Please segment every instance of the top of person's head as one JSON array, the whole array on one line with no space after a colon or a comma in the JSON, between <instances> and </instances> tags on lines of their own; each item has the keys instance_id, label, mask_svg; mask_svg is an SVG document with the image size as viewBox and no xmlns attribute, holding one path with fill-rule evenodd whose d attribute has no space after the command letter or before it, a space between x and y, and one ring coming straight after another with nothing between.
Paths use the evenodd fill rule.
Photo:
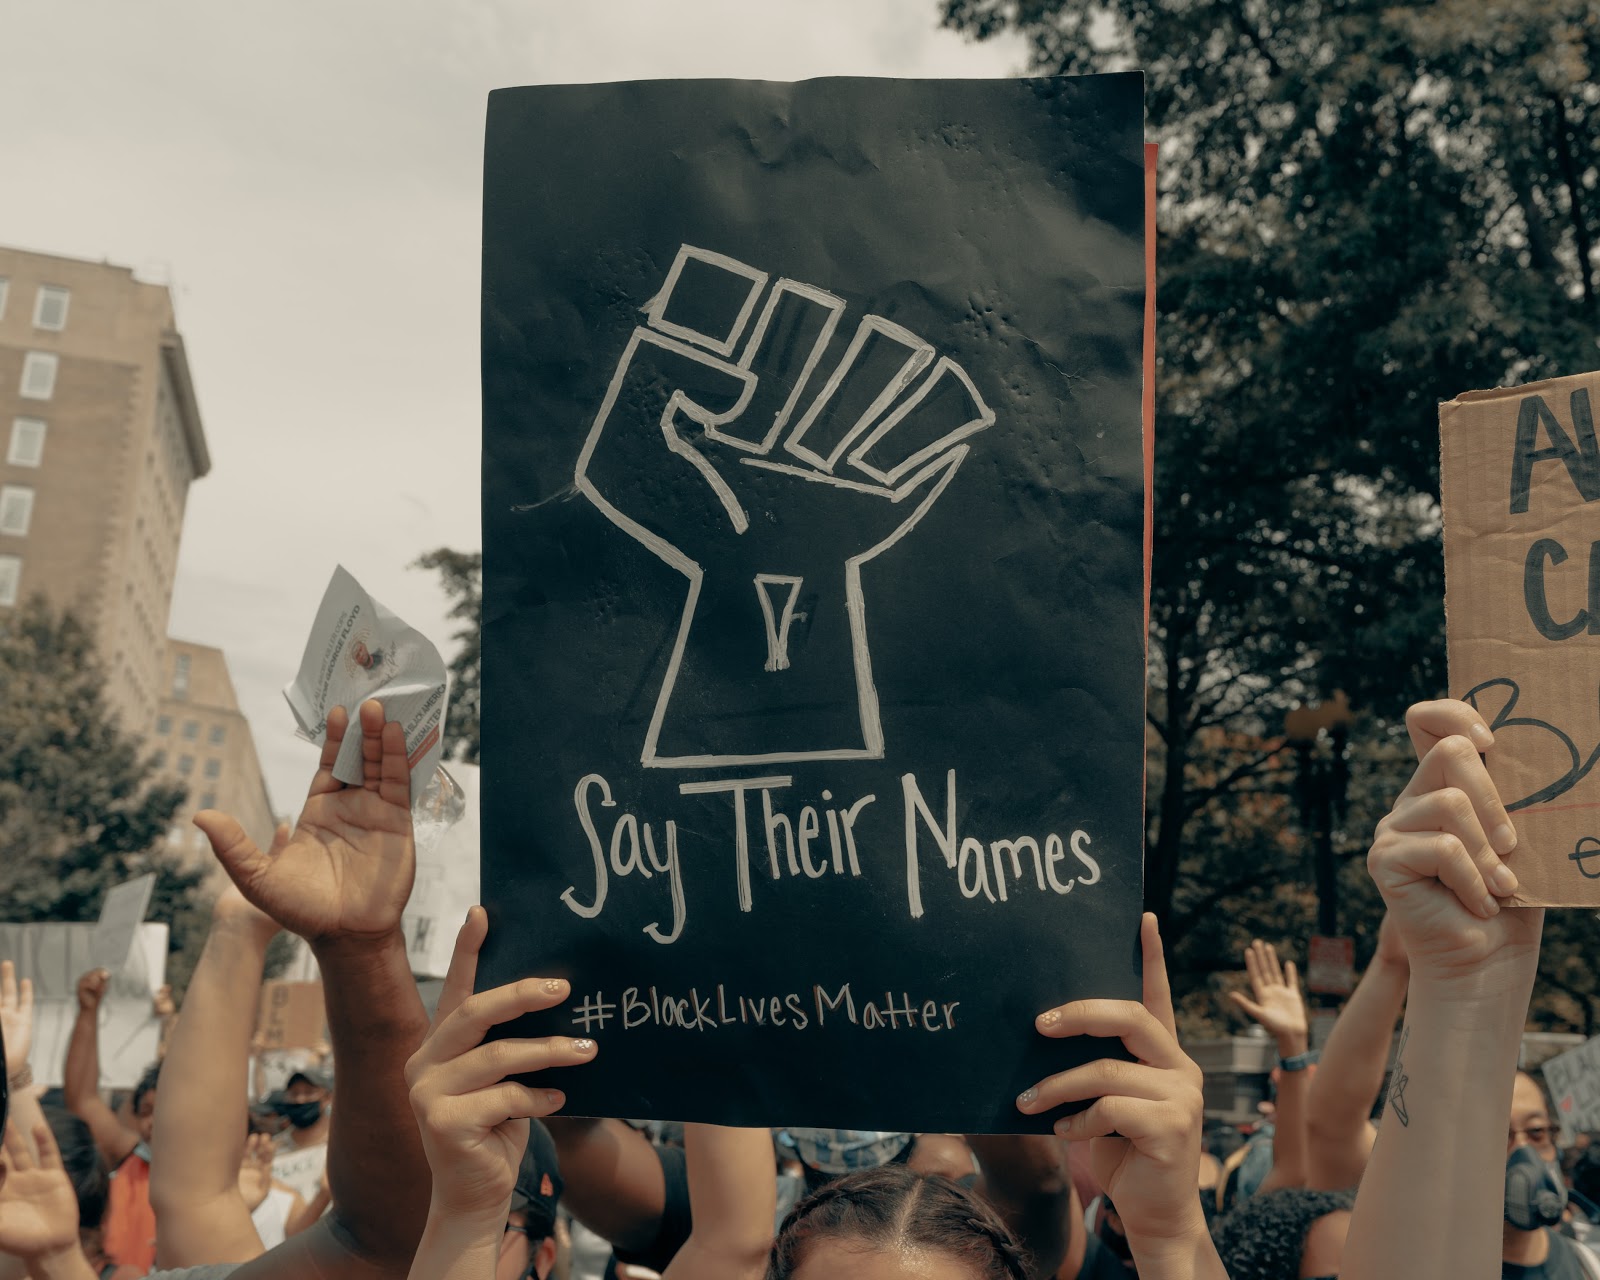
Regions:
<instances>
[{"instance_id":1,"label":"top of person's head","mask_svg":"<svg viewBox=\"0 0 1600 1280\"><path fill-rule=\"evenodd\" d=\"M93 1230L100 1226L106 1209L109 1192L109 1171L88 1126L82 1119L61 1107L45 1106L43 1112L60 1152L63 1167L72 1184L78 1203L80 1229Z\"/></svg>"},{"instance_id":2,"label":"top of person's head","mask_svg":"<svg viewBox=\"0 0 1600 1280\"><path fill-rule=\"evenodd\" d=\"M1353 1209L1354 1191L1315 1191L1298 1188L1288 1188L1249 1197L1216 1222L1213 1234L1219 1254L1230 1280L1298 1280L1306 1239L1316 1221L1329 1214Z\"/></svg>"},{"instance_id":3,"label":"top of person's head","mask_svg":"<svg viewBox=\"0 0 1600 1280\"><path fill-rule=\"evenodd\" d=\"M558 1205L564 1188L555 1144L548 1131L537 1118L531 1121L529 1137L518 1173L511 1204L511 1210L522 1214L524 1228L532 1245L536 1246L543 1238L554 1233Z\"/></svg>"},{"instance_id":4,"label":"top of person's head","mask_svg":"<svg viewBox=\"0 0 1600 1280\"><path fill-rule=\"evenodd\" d=\"M143 1100L146 1095L157 1090L161 1067L162 1063L158 1062L151 1065L140 1078L132 1091L131 1102L134 1112L138 1111Z\"/></svg>"},{"instance_id":5,"label":"top of person's head","mask_svg":"<svg viewBox=\"0 0 1600 1280\"><path fill-rule=\"evenodd\" d=\"M903 1165L893 1164L855 1173L831 1182L800 1202L784 1220L772 1249L765 1280L791 1280L818 1241L833 1239L899 1252L918 1250L942 1254L967 1266L973 1280L1028 1280L1030 1272L1025 1252L991 1208L974 1194L943 1177L919 1175Z\"/></svg>"},{"instance_id":6,"label":"top of person's head","mask_svg":"<svg viewBox=\"0 0 1600 1280\"><path fill-rule=\"evenodd\" d=\"M295 1068L285 1081L285 1092L298 1081L329 1092L333 1091L335 1078L332 1062L326 1063L314 1063Z\"/></svg>"}]
</instances>

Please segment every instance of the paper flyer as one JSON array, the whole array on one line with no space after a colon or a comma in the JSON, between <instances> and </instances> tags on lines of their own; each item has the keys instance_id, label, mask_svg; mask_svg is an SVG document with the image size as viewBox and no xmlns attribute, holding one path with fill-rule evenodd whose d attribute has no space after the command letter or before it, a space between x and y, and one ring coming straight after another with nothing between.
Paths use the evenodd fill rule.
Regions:
<instances>
[{"instance_id":1,"label":"paper flyer","mask_svg":"<svg viewBox=\"0 0 1600 1280\"><path fill-rule=\"evenodd\" d=\"M420 795L442 756L442 730L448 702L445 663L434 644L370 596L343 566L337 566L321 602L296 677L284 690L302 737L320 745L325 741L327 716L332 707L344 706L352 717L333 769L336 779L352 786L363 782L362 737L356 710L363 701L376 698L385 708L386 717L404 725L412 797Z\"/></svg>"}]
</instances>

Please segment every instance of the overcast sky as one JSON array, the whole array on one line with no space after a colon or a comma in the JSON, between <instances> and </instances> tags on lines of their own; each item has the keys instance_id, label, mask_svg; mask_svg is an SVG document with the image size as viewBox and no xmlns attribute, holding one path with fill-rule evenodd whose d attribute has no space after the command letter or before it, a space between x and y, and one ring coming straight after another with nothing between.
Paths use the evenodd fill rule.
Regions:
<instances>
[{"instance_id":1,"label":"overcast sky","mask_svg":"<svg viewBox=\"0 0 1600 1280\"><path fill-rule=\"evenodd\" d=\"M317 602L335 562L343 562L376 597L451 652L450 625L433 577L406 566L432 546L479 548L478 265L482 129L487 91L504 85L702 76L791 80L823 75L998 76L1017 74L1026 60L1019 42L973 45L936 27L937 0L235 0L6 0L0 65L0 244L128 265L173 285L215 469L190 492L169 632L224 648L279 811L296 812L315 753L294 738L281 688L295 670Z\"/></svg>"}]
</instances>

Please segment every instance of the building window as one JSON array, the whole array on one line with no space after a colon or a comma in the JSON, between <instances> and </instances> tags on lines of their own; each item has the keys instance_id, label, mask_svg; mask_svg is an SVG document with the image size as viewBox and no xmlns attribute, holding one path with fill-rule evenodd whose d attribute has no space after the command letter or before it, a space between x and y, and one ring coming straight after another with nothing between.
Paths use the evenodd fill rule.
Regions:
<instances>
[{"instance_id":1,"label":"building window","mask_svg":"<svg viewBox=\"0 0 1600 1280\"><path fill-rule=\"evenodd\" d=\"M221 725L215 725L210 728L208 738L209 745L221 745L225 739L225 727Z\"/></svg>"},{"instance_id":2,"label":"building window","mask_svg":"<svg viewBox=\"0 0 1600 1280\"><path fill-rule=\"evenodd\" d=\"M172 685L172 696L177 699L187 699L189 687L191 659L190 655L184 654L178 654L175 661Z\"/></svg>"},{"instance_id":3,"label":"building window","mask_svg":"<svg viewBox=\"0 0 1600 1280\"><path fill-rule=\"evenodd\" d=\"M19 392L23 398L47 400L53 396L58 367L58 357L55 353L29 352L25 356Z\"/></svg>"},{"instance_id":4,"label":"building window","mask_svg":"<svg viewBox=\"0 0 1600 1280\"><path fill-rule=\"evenodd\" d=\"M195 761L194 756L185 754L179 757L177 765L177 770L179 774L186 776L192 773Z\"/></svg>"},{"instance_id":5,"label":"building window","mask_svg":"<svg viewBox=\"0 0 1600 1280\"><path fill-rule=\"evenodd\" d=\"M191 719L184 722L182 733L183 737L187 740L194 741L198 739L199 729L199 722Z\"/></svg>"},{"instance_id":6,"label":"building window","mask_svg":"<svg viewBox=\"0 0 1600 1280\"><path fill-rule=\"evenodd\" d=\"M47 285L40 287L37 293L33 323L35 328L59 332L65 328L70 294L67 288Z\"/></svg>"},{"instance_id":7,"label":"building window","mask_svg":"<svg viewBox=\"0 0 1600 1280\"><path fill-rule=\"evenodd\" d=\"M41 420L30 418L16 418L13 423L6 461L11 465L36 467L41 464L47 424Z\"/></svg>"},{"instance_id":8,"label":"building window","mask_svg":"<svg viewBox=\"0 0 1600 1280\"><path fill-rule=\"evenodd\" d=\"M156 731L158 735L165 735L170 733L172 728L173 722L171 716L163 714L157 719Z\"/></svg>"},{"instance_id":9,"label":"building window","mask_svg":"<svg viewBox=\"0 0 1600 1280\"><path fill-rule=\"evenodd\" d=\"M0 488L0 533L15 536L26 536L29 529L34 500L34 491L31 487L6 485Z\"/></svg>"},{"instance_id":10,"label":"building window","mask_svg":"<svg viewBox=\"0 0 1600 1280\"><path fill-rule=\"evenodd\" d=\"M157 769L165 767L167 752L163 749L157 749L152 756L152 766Z\"/></svg>"},{"instance_id":11,"label":"building window","mask_svg":"<svg viewBox=\"0 0 1600 1280\"><path fill-rule=\"evenodd\" d=\"M221 767L221 761L215 758L211 758L206 760L204 767L204 776L208 779L214 780L220 777Z\"/></svg>"},{"instance_id":12,"label":"building window","mask_svg":"<svg viewBox=\"0 0 1600 1280\"><path fill-rule=\"evenodd\" d=\"M18 596L22 562L20 557L13 555L0 555L0 606L14 606Z\"/></svg>"},{"instance_id":13,"label":"building window","mask_svg":"<svg viewBox=\"0 0 1600 1280\"><path fill-rule=\"evenodd\" d=\"M216 793L208 791L202 794L200 799L199 808L203 810L208 809L214 809L216 806Z\"/></svg>"}]
</instances>

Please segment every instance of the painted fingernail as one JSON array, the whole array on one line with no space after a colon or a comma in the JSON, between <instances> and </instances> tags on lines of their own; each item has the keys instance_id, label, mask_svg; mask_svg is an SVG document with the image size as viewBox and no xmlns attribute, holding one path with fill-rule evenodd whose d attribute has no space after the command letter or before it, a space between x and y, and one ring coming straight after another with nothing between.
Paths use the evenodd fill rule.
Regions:
<instances>
[{"instance_id":1,"label":"painted fingernail","mask_svg":"<svg viewBox=\"0 0 1600 1280\"><path fill-rule=\"evenodd\" d=\"M1509 868L1502 865L1494 870L1490 877L1490 887L1496 895L1503 897L1508 896L1516 892L1518 885L1517 877Z\"/></svg>"},{"instance_id":2,"label":"painted fingernail","mask_svg":"<svg viewBox=\"0 0 1600 1280\"><path fill-rule=\"evenodd\" d=\"M1018 1108L1025 1110L1033 1104L1037 1097L1037 1088L1031 1087L1018 1094L1016 1101Z\"/></svg>"},{"instance_id":3,"label":"painted fingernail","mask_svg":"<svg viewBox=\"0 0 1600 1280\"><path fill-rule=\"evenodd\" d=\"M1480 909L1486 917L1491 917L1499 913L1500 907L1498 900L1491 894L1486 893L1483 898Z\"/></svg>"},{"instance_id":4,"label":"painted fingernail","mask_svg":"<svg viewBox=\"0 0 1600 1280\"><path fill-rule=\"evenodd\" d=\"M1073 1122L1073 1117L1069 1116L1056 1121L1053 1127L1056 1135L1064 1137L1069 1136Z\"/></svg>"},{"instance_id":5,"label":"painted fingernail","mask_svg":"<svg viewBox=\"0 0 1600 1280\"><path fill-rule=\"evenodd\" d=\"M553 1109L558 1108L564 1104L565 1100L565 1096L562 1091L553 1089L545 1089L544 1094L546 1104Z\"/></svg>"},{"instance_id":6,"label":"painted fingernail","mask_svg":"<svg viewBox=\"0 0 1600 1280\"><path fill-rule=\"evenodd\" d=\"M1503 856L1507 855L1517 847L1518 839L1513 827L1508 823L1497 827L1491 837L1491 843L1496 852Z\"/></svg>"},{"instance_id":7,"label":"painted fingernail","mask_svg":"<svg viewBox=\"0 0 1600 1280\"><path fill-rule=\"evenodd\" d=\"M1036 1025L1041 1028L1047 1028L1056 1025L1060 1020L1060 1015L1059 1010L1053 1009L1039 1015L1036 1021Z\"/></svg>"},{"instance_id":8,"label":"painted fingernail","mask_svg":"<svg viewBox=\"0 0 1600 1280\"><path fill-rule=\"evenodd\" d=\"M573 1040L571 1046L574 1052L585 1055L594 1052L596 1048L596 1043L591 1039L583 1038Z\"/></svg>"},{"instance_id":9,"label":"painted fingernail","mask_svg":"<svg viewBox=\"0 0 1600 1280\"><path fill-rule=\"evenodd\" d=\"M1469 731L1469 735L1474 744L1482 750L1487 749L1493 745L1493 736L1487 727L1481 724L1474 724Z\"/></svg>"},{"instance_id":10,"label":"painted fingernail","mask_svg":"<svg viewBox=\"0 0 1600 1280\"><path fill-rule=\"evenodd\" d=\"M544 983L544 990L551 995L558 994L564 989L565 985L564 980L558 979L547 979Z\"/></svg>"}]
</instances>

